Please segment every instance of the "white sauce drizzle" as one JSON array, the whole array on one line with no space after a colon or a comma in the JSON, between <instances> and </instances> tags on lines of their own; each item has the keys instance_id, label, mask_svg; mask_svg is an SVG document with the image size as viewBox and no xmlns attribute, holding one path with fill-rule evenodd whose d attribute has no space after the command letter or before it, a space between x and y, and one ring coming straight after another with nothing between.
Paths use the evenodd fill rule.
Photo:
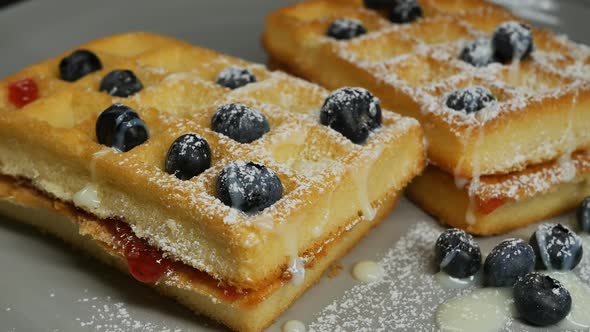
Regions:
<instances>
[{"instance_id":1,"label":"white sauce drizzle","mask_svg":"<svg viewBox=\"0 0 590 332\"><path fill-rule=\"evenodd\" d=\"M287 271L289 271L291 275L291 282L295 285L297 286L302 284L305 279L305 264L302 258L298 257L294 257L296 258L292 258L288 268Z\"/></svg>"},{"instance_id":2,"label":"white sauce drizzle","mask_svg":"<svg viewBox=\"0 0 590 332\"><path fill-rule=\"evenodd\" d=\"M512 288L479 288L469 294L453 298L439 306L436 313L436 324L443 331L454 331L459 332L466 331L496 332L501 330L518 316L512 295ZM587 314L590 309L590 288L572 272L563 272L551 271L545 273L561 282L564 287L569 291L572 298L572 308L568 316L557 325L560 329L577 330L590 328L590 315Z\"/></svg>"},{"instance_id":3,"label":"white sauce drizzle","mask_svg":"<svg viewBox=\"0 0 590 332\"><path fill-rule=\"evenodd\" d=\"M334 195L334 190L331 190L327 198L327 204L321 222L312 229L312 235L316 238L320 237L326 225L327 225L330 220L331 211L333 195Z\"/></svg>"},{"instance_id":4,"label":"white sauce drizzle","mask_svg":"<svg viewBox=\"0 0 590 332\"><path fill-rule=\"evenodd\" d=\"M481 273L479 272L471 276L464 278L459 278L453 277L443 271L441 271L437 273L436 272L435 277L437 281L442 287L447 288L461 289L479 285L481 285Z\"/></svg>"},{"instance_id":5,"label":"white sauce drizzle","mask_svg":"<svg viewBox=\"0 0 590 332\"><path fill-rule=\"evenodd\" d=\"M480 160L480 146L482 145L484 137L484 132L483 128L479 128L478 138L477 138L475 146L474 162L472 166L473 168L473 178L472 178L468 188L469 205L466 214L465 219L468 224L475 224L477 220L476 221L475 208L475 196L480 186L481 169Z\"/></svg>"},{"instance_id":6,"label":"white sauce drizzle","mask_svg":"<svg viewBox=\"0 0 590 332\"><path fill-rule=\"evenodd\" d=\"M482 289L478 289L467 295L454 298L439 306L436 313L436 322L439 328L443 331L454 331L461 332L466 331L493 332L500 331L510 320L516 311L513 304L511 288L486 288Z\"/></svg>"},{"instance_id":7,"label":"white sauce drizzle","mask_svg":"<svg viewBox=\"0 0 590 332\"><path fill-rule=\"evenodd\" d=\"M552 269L546 241L545 231L540 231L540 229L535 232L535 236L538 244L539 249L540 257L543 263L547 269Z\"/></svg>"},{"instance_id":8,"label":"white sauce drizzle","mask_svg":"<svg viewBox=\"0 0 590 332\"><path fill-rule=\"evenodd\" d=\"M355 178L357 186L357 196L363 212L363 216L366 221L371 221L375 218L376 214L376 210L372 207L369 196L368 179L370 172L371 168L376 160L378 160L383 150L383 147L378 147L369 157L369 159L365 166L361 168Z\"/></svg>"},{"instance_id":9,"label":"white sauce drizzle","mask_svg":"<svg viewBox=\"0 0 590 332\"><path fill-rule=\"evenodd\" d=\"M100 150L96 152L92 155L92 158L90 164L90 173L92 181L95 181L97 177L96 165L98 160L110 152L115 150L112 149L107 147L105 147Z\"/></svg>"},{"instance_id":10,"label":"white sauce drizzle","mask_svg":"<svg viewBox=\"0 0 590 332\"><path fill-rule=\"evenodd\" d=\"M285 323L282 327L282 332L306 332L306 327L304 323L298 320L290 320Z\"/></svg>"},{"instance_id":11,"label":"white sauce drizzle","mask_svg":"<svg viewBox=\"0 0 590 332\"><path fill-rule=\"evenodd\" d=\"M566 318L556 325L562 329L573 330L578 330L582 329L587 330L590 326L590 315L588 315L590 308L590 287L587 285L574 274L570 272L549 272L548 275L560 281L565 288L569 291L572 298L572 309Z\"/></svg>"},{"instance_id":12,"label":"white sauce drizzle","mask_svg":"<svg viewBox=\"0 0 590 332\"><path fill-rule=\"evenodd\" d=\"M74 194L73 198L73 202L76 206L92 210L97 209L100 205L100 201L97 190L96 186L92 184L88 184L80 190Z\"/></svg>"},{"instance_id":13,"label":"white sauce drizzle","mask_svg":"<svg viewBox=\"0 0 590 332\"><path fill-rule=\"evenodd\" d=\"M383 277L385 273L382 267L377 263L373 261L365 260L366 261L361 261L355 264L352 271L352 275L356 280L367 283L370 283L378 281Z\"/></svg>"},{"instance_id":14,"label":"white sauce drizzle","mask_svg":"<svg viewBox=\"0 0 590 332\"><path fill-rule=\"evenodd\" d=\"M98 151L93 154L90 163L90 169L91 183L87 183L84 187L74 194L72 198L74 204L79 207L84 208L91 210L97 209L100 205L101 202L98 194L98 190L97 185L94 184L97 178L96 164L99 159L111 151L114 151L111 149L106 147Z\"/></svg>"}]
</instances>

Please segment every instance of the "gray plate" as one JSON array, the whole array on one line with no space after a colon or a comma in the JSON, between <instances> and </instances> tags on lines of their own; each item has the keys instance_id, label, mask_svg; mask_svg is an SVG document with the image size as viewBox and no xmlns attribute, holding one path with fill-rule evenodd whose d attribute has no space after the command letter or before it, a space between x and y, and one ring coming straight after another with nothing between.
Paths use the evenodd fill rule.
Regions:
<instances>
[{"instance_id":1,"label":"gray plate","mask_svg":"<svg viewBox=\"0 0 590 332\"><path fill-rule=\"evenodd\" d=\"M27 227L2 220L0 226L0 331L216 331L222 328L197 317L173 302L158 296L154 292L124 276L89 259L72 254L68 247L57 241L41 235ZM29 1L0 11L0 46L2 61L0 77L6 76L24 66L47 58L89 40L119 32L141 30L163 33L253 61L264 62L266 58L259 44L265 14L291 1L198 1L168 0L121 1L105 0L89 2L73 1ZM434 221L404 199L390 217L357 246L349 255L342 259L344 271L334 279L324 278L289 309L270 330L275 332L287 319L298 319L310 324L318 312L333 301L337 301L345 291L353 287L355 283L348 273L353 263L362 259L377 259L417 222L425 220L435 225ZM585 21L590 15L590 1L569 1L531 0L527 1L501 1L514 5L519 14L568 34L575 40L590 43ZM480 239L484 248L490 248L499 238ZM512 329L527 330L517 323Z\"/></svg>"}]
</instances>

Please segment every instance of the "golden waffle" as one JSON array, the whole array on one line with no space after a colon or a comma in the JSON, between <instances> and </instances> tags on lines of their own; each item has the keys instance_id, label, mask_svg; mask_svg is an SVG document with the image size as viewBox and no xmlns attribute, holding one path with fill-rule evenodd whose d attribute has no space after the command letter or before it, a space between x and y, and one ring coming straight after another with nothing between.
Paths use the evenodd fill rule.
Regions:
<instances>
[{"instance_id":1,"label":"golden waffle","mask_svg":"<svg viewBox=\"0 0 590 332\"><path fill-rule=\"evenodd\" d=\"M406 184L424 168L425 150L421 128L415 120L384 111L382 126L371 134L364 145L354 144L339 133L319 123L319 110L329 92L317 86L278 72L271 72L260 66L158 35L143 33L130 33L97 40L79 47L94 52L102 61L103 69L89 74L71 84L58 78L58 61L72 52L24 69L0 82L0 163L2 212L55 233L106 261L122 268L126 267L122 249L109 229L115 223L130 224L133 233L174 263L155 287L195 310L206 314L239 331L257 331L266 326L298 296L319 278L330 262L342 255L388 212ZM247 215L225 205L215 196L215 180L223 167L236 160L257 162L276 172L283 185L283 198L259 213ZM136 110L148 127L150 135L146 142L124 153L98 144L95 132L97 115L114 103L122 103ZM271 131L250 144L241 144L210 129L211 117L218 106L230 102L239 102L260 111L269 119ZM208 140L212 153L211 167L191 180L183 181L163 171L166 152L175 139L184 133L195 133ZM113 69L131 69L143 83L145 89L127 98L113 97L97 90L100 80ZM232 91L214 83L217 75L228 66L248 67L258 81ZM38 99L20 108L10 101L10 87L26 79L32 79L38 85Z\"/></svg>"},{"instance_id":2,"label":"golden waffle","mask_svg":"<svg viewBox=\"0 0 590 332\"><path fill-rule=\"evenodd\" d=\"M473 234L484 235L500 234L557 215L575 207L586 197L590 195L590 156L586 151L574 153L569 162L553 161L528 167L524 170L507 174L482 176L475 185L472 181L456 181L453 176L434 166L429 166L422 175L416 178L408 188L407 195L416 203L430 213L453 227L459 227Z\"/></svg>"},{"instance_id":3,"label":"golden waffle","mask_svg":"<svg viewBox=\"0 0 590 332\"><path fill-rule=\"evenodd\" d=\"M501 8L481 0L419 0L425 17L409 24L392 24L379 12L365 8L360 0L311 0L274 11L267 19L263 42L274 64L330 88L351 85L366 87L380 97L385 106L420 120L429 142L429 157L432 163L449 173L467 178L523 170L526 166L556 159L560 156L590 146L590 133L586 130L590 125L590 52L587 47L570 42L565 38L540 29L532 29L536 49L530 59L508 65L493 64L482 68L476 68L458 59L463 46L479 37L490 37L499 24L517 19ZM499 103L474 114L454 111L445 106L445 95L464 86L485 85L498 99ZM354 19L362 22L368 33L348 40L336 40L325 35L331 23L340 18Z\"/></svg>"}]
</instances>

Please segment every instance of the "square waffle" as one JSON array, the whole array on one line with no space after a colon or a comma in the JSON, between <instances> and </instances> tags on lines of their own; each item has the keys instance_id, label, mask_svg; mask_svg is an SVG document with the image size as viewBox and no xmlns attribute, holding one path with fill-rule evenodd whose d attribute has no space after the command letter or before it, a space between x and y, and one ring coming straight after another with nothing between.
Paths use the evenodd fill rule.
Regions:
<instances>
[{"instance_id":1,"label":"square waffle","mask_svg":"<svg viewBox=\"0 0 590 332\"><path fill-rule=\"evenodd\" d=\"M354 84L370 89L390 108L419 120L423 127L429 144L428 155L431 166L409 186L410 197L426 210L446 223L483 235L501 233L564 211L590 193L584 184L589 172L585 168L577 169L578 161L570 155L579 156L590 144L590 133L586 130L590 125L590 49L545 30L532 28L534 49L530 57L507 64L493 63L479 68L459 59L462 50L474 40L491 39L494 32L502 23L520 20L501 7L479 0L418 0L424 16L407 24L394 24L387 19L386 12L366 8L362 0L310 0L277 10L267 18L263 43L269 54L271 64L330 88ZM457 111L447 106L447 100L453 91L480 85L488 89L498 101L476 112ZM327 35L334 22L340 19L350 19L361 24L367 32L349 39L335 39ZM557 169L574 170L571 176L559 176L559 182L546 174ZM514 194L527 191L527 195ZM525 179L538 182L526 183Z\"/></svg>"},{"instance_id":2,"label":"square waffle","mask_svg":"<svg viewBox=\"0 0 590 332\"><path fill-rule=\"evenodd\" d=\"M590 124L590 52L588 48L541 29L532 29L536 49L529 59L509 65L494 64L484 67L475 67L458 59L462 48L468 43L480 37L489 37L501 23L518 20L507 11L481 0L419 0L424 17L408 24L393 24L384 17L384 13L366 8L361 0L311 0L280 9L270 14L267 19L263 42L273 65L330 88L351 85L363 86L376 94L387 107L420 120L429 142L428 154L431 162L445 171L465 178L523 170L526 166L556 159L564 154L590 146L590 134L586 129ZM471 114L450 109L445 104L446 95L455 90L474 85L487 87L499 101L496 105ZM368 32L352 39L338 40L325 35L334 20L342 18L354 19L362 23Z\"/></svg>"},{"instance_id":3,"label":"square waffle","mask_svg":"<svg viewBox=\"0 0 590 332\"><path fill-rule=\"evenodd\" d=\"M60 60L72 52L32 66L0 81L0 212L54 233L106 262L130 272L138 280L150 283L160 291L238 331L259 331L269 324L297 297L317 280L330 263L345 253L394 206L401 190L425 167L425 149L422 130L417 121L388 111L383 113L381 126L372 132L364 144L355 144L335 130L320 124L318 112L329 93L318 86L264 67L162 36L146 33L128 33L94 41L77 48L92 51L101 61L102 69L89 73L73 82L61 81L58 69ZM273 171L282 183L282 198L258 213L245 213L225 205L216 195L216 180L224 167L235 161L252 161ZM114 104L124 104L137 112L149 130L149 138L125 153L98 143L96 130L98 114ZM271 130L250 144L240 143L211 129L211 119L218 106L228 103L240 103L260 111L268 120ZM166 152L177 137L187 133L194 133L207 140L211 151L211 166L197 176L184 181L165 171ZM114 69L130 69L142 83L143 89L127 97L115 97L98 90L102 77ZM231 66L246 68L256 77L256 82L232 90L214 83L220 72Z\"/></svg>"}]
</instances>

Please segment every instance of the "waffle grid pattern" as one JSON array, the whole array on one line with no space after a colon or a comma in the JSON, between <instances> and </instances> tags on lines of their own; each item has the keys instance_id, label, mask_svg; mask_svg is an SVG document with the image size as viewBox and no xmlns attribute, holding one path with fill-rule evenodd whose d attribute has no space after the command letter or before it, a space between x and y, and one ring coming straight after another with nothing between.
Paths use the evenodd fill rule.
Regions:
<instances>
[{"instance_id":1,"label":"waffle grid pattern","mask_svg":"<svg viewBox=\"0 0 590 332\"><path fill-rule=\"evenodd\" d=\"M59 80L57 69L58 60L69 53L25 69L0 82L0 93L5 93L8 85L21 79L32 78L39 86L40 98L18 110L0 95L0 127L9 129L22 138L29 131L43 132L43 140L32 142L70 162L77 163L100 181L116 183L121 187L180 215L183 219L197 221L235 247L248 249L265 241L262 232L295 217L315 202L318 196L327 195L327 188L337 187L343 175L355 168L360 169L390 142L403 136L409 129L418 127L417 122L385 111L382 127L373 133L365 145L355 145L335 131L319 123L319 109L329 92L315 85L279 72L269 72L264 67L174 40L149 34L135 33L101 39L79 47L95 52L102 61L104 68L72 83ZM283 198L263 212L250 216L224 205L215 195L215 180L222 168L234 160L254 161L264 165L276 172L283 183ZM145 122L150 132L149 140L128 152L120 153L98 144L95 135L96 116L113 103L122 103L136 110ZM211 116L218 106L231 102L242 103L265 114L272 130L251 144L240 144L210 129ZM165 153L176 138L185 133L195 133L207 139L212 151L212 166L203 173L185 182L164 171ZM187 264L216 275L216 269L198 260L190 261L191 243L172 243L163 235L175 231L165 223L154 223L153 228L135 229L137 234L155 241L157 246L179 257ZM112 69L131 69L144 85L144 89L128 98L112 97L98 90L100 80ZM257 78L257 82L234 90L215 85L216 75L229 66L248 67Z\"/></svg>"},{"instance_id":2,"label":"waffle grid pattern","mask_svg":"<svg viewBox=\"0 0 590 332\"><path fill-rule=\"evenodd\" d=\"M273 12L268 18L263 41L274 65L331 88L354 84L370 88L388 108L418 119L424 127L429 143L429 157L432 164L450 173L467 178L520 171L531 165L547 162L589 146L590 138L583 129L588 119L587 106L590 102L590 48L543 29L532 27L535 49L530 58L507 65L494 63L484 67L475 67L458 59L462 49L474 40L482 38L491 39L496 28L502 23L521 20L500 7L482 0L420 0L424 17L408 24L393 24L387 18L387 13L365 8L362 0L308 0ZM489 89L498 101L477 112L469 113L453 110L446 106L447 96L454 91L478 84ZM358 20L366 27L367 33L348 40L336 40L325 35L328 28L335 20L345 18ZM532 134L545 130L545 135Z\"/></svg>"},{"instance_id":3,"label":"waffle grid pattern","mask_svg":"<svg viewBox=\"0 0 590 332\"><path fill-rule=\"evenodd\" d=\"M459 60L458 55L467 43L481 37L490 38L497 26L503 22L520 20L497 6L478 0L420 0L425 18L413 23L398 25L392 24L379 12L364 8L360 2L355 0L340 1L320 0L304 3L285 14L303 34L315 35L327 57L335 57L345 62L347 66L360 68L395 90L414 99L422 110L434 113L450 126L458 128L465 125L481 126L501 114L527 108L531 102L538 102L576 91L590 92L590 49L544 30L534 28L536 50L531 59L511 66L492 65L478 68ZM442 97L448 92L474 84L486 86L497 96L500 102L497 107L491 107L473 116L447 108ZM328 27L335 19L348 18L360 20L369 32L352 40L337 41L324 35Z\"/></svg>"}]
</instances>

